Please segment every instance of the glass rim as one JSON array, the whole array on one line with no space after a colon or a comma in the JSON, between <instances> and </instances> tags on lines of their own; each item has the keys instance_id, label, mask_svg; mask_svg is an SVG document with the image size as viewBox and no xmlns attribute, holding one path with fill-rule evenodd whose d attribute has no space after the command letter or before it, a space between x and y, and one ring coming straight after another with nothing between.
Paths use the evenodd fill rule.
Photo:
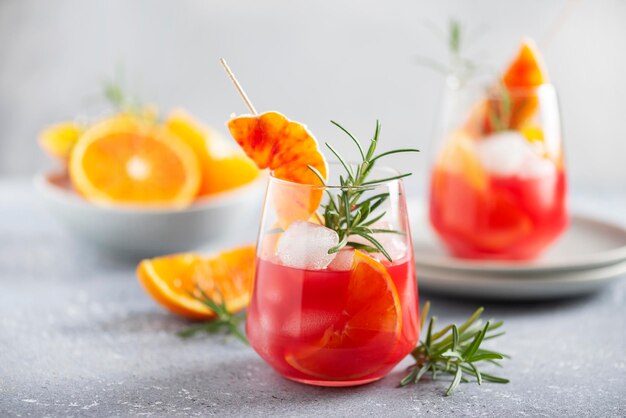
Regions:
<instances>
[{"instance_id":1,"label":"glass rim","mask_svg":"<svg viewBox=\"0 0 626 418\"><path fill-rule=\"evenodd\" d=\"M319 185L299 183L279 178L276 176L274 170L269 172L269 176L270 182L311 190L366 190L402 181L402 178L397 178L389 179L389 177L394 177L400 175L399 171L391 167L382 165L378 166L373 167L373 171L382 171L387 172L390 176L382 178L370 180L372 183L359 186L344 186L331 184ZM343 165L338 161L327 162L327 166L336 166L343 169ZM348 166L356 166L360 163L348 162Z\"/></svg>"},{"instance_id":2,"label":"glass rim","mask_svg":"<svg viewBox=\"0 0 626 418\"><path fill-rule=\"evenodd\" d=\"M459 87L448 86L451 90L455 90L460 92L467 91L471 92L473 91L482 94L487 98L500 100L502 96L500 95L501 85L493 82L482 81L478 81L470 81ZM534 94L539 90L557 92L556 86L553 83L545 82L534 86L522 86L509 88L507 86L506 91L513 96L522 96Z\"/></svg>"}]
</instances>

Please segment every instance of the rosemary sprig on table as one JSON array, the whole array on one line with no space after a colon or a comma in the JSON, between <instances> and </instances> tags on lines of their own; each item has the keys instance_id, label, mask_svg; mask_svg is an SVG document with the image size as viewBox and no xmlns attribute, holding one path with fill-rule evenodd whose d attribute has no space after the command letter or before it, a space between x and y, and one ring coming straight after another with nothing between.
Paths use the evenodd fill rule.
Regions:
<instances>
[{"instance_id":1,"label":"rosemary sprig on table","mask_svg":"<svg viewBox=\"0 0 626 418\"><path fill-rule=\"evenodd\" d=\"M375 132L366 151L355 136L335 121L330 121L350 137L356 146L362 161L357 164L349 164L329 143L325 144L340 162L346 173L338 177L341 188L335 197L327 188L328 203L322 205L324 225L336 231L339 237L339 244L329 250L329 254L335 253L347 246L367 252L380 252L391 262L391 257L381 244L372 234L377 233L397 233L397 231L384 229L375 229L371 226L384 217L386 212L375 214L375 210L381 206L389 197L389 193L385 192L364 198L365 192L375 190L377 184L402 178L412 175L408 173L380 179L368 180L368 176L377 161L381 158L393 154L409 152L420 152L416 149L399 149L388 151L375 155L380 133L380 123L376 121ZM349 239L354 236L360 236L370 244L357 243ZM324 178L313 166L308 166L318 177L323 184L327 185Z\"/></svg>"},{"instance_id":2,"label":"rosemary sprig on table","mask_svg":"<svg viewBox=\"0 0 626 418\"><path fill-rule=\"evenodd\" d=\"M510 380L482 372L478 368L478 364L489 363L500 367L499 361L509 357L505 354L481 348L481 344L485 341L501 336L505 332L492 332L503 325L502 321L493 323L488 321L483 325L480 317L484 309L481 307L475 311L473 315L459 327L451 323L435 333L433 329L436 321L436 316L430 319L425 337L411 353L416 363L408 368L409 373L400 381L400 386L405 386L411 383L417 383L428 371L434 381L440 373L454 376L452 381L445 393L447 396L453 393L460 383L469 381L466 376L474 377L479 385L484 381L499 383L508 383ZM422 313L422 329L431 304L427 301Z\"/></svg>"},{"instance_id":3,"label":"rosemary sprig on table","mask_svg":"<svg viewBox=\"0 0 626 418\"><path fill-rule=\"evenodd\" d=\"M217 315L215 319L191 326L177 333L181 338L188 338L193 336L200 332L205 332L210 334L214 334L222 331L233 335L246 344L249 344L247 338L240 330L240 326L245 320L245 313L233 314L227 309L226 305L223 301L219 302L209 296L202 290L198 288L197 289L201 296L199 297L193 294L190 295L209 308Z\"/></svg>"}]
</instances>

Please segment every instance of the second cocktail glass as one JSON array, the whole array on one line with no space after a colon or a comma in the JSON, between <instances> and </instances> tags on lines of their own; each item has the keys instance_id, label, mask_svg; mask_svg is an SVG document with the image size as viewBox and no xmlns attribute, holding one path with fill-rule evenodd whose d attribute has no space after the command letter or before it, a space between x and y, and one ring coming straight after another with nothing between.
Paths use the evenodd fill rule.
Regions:
<instances>
[{"instance_id":1,"label":"second cocktail glass","mask_svg":"<svg viewBox=\"0 0 626 418\"><path fill-rule=\"evenodd\" d=\"M419 334L419 316L412 246L402 179L383 181L359 187L317 186L293 183L270 176L257 249L256 275L246 326L247 335L252 346L262 358L284 377L303 383L326 386L347 386L367 383L382 378L415 347ZM380 252L368 241L357 235L345 237L349 245L335 253L328 252L342 240L335 231L321 224L331 215L319 214L328 205L353 205L351 213L355 216L367 205L368 218L373 222L366 226L385 252ZM393 177L393 172L374 169L371 179ZM323 205L315 212L321 201Z\"/></svg>"},{"instance_id":2,"label":"second cocktail glass","mask_svg":"<svg viewBox=\"0 0 626 418\"><path fill-rule=\"evenodd\" d=\"M430 222L454 256L477 259L524 260L535 258L562 233L567 224L566 183L558 103L555 88L548 83L535 87L509 89L479 86L449 87L445 101L441 136L431 176L430 193Z\"/></svg>"}]
</instances>

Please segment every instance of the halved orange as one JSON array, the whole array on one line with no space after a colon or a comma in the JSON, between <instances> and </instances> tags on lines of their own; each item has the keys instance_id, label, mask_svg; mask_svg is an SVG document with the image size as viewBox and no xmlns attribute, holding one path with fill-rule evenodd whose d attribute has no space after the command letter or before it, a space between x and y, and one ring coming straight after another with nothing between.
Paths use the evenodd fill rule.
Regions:
<instances>
[{"instance_id":1,"label":"halved orange","mask_svg":"<svg viewBox=\"0 0 626 418\"><path fill-rule=\"evenodd\" d=\"M548 76L540 53L532 40L526 39L521 43L516 55L501 78L501 84L504 91L499 87L495 88L496 95L477 104L473 110L472 115L466 125L467 130L474 136L488 135L497 128L504 129L520 129L536 112L538 105L538 97L533 90L543 84L548 82ZM493 116L500 117L507 123L503 126L493 126ZM509 110L505 111L504 99L510 100ZM498 97L498 92L502 92L502 97Z\"/></svg>"},{"instance_id":2,"label":"halved orange","mask_svg":"<svg viewBox=\"0 0 626 418\"><path fill-rule=\"evenodd\" d=\"M227 124L231 134L247 155L262 169L270 168L277 178L300 184L321 185L319 178L307 166L313 166L325 179L327 175L327 165L323 155L320 151L316 140L303 124L287 119L284 115L277 112L268 112L255 116L242 116L231 119ZM296 220L306 220L318 209L322 196L322 190L313 190L285 185L274 197L274 203L280 222L283 227Z\"/></svg>"},{"instance_id":3,"label":"halved orange","mask_svg":"<svg viewBox=\"0 0 626 418\"><path fill-rule=\"evenodd\" d=\"M380 367L395 348L401 332L402 322L400 299L393 281L383 265L363 252L355 251L345 307L341 319L326 331L324 335L316 345L300 351L287 353L285 361L297 370L307 375L330 380L354 379L368 375Z\"/></svg>"},{"instance_id":4,"label":"halved orange","mask_svg":"<svg viewBox=\"0 0 626 418\"><path fill-rule=\"evenodd\" d=\"M51 156L66 162L69 157L71 151L85 129L78 124L71 122L63 122L45 128L39 135L39 142L41 147Z\"/></svg>"},{"instance_id":5,"label":"halved orange","mask_svg":"<svg viewBox=\"0 0 626 418\"><path fill-rule=\"evenodd\" d=\"M181 207L190 204L199 190L201 176L199 162L193 150L184 141L157 124L128 115L122 114L102 121L87 130L73 148L70 156L69 169L71 179L74 186L86 199L101 204L121 204L169 207Z\"/></svg>"},{"instance_id":6,"label":"halved orange","mask_svg":"<svg viewBox=\"0 0 626 418\"><path fill-rule=\"evenodd\" d=\"M192 319L209 319L215 317L215 313L191 295L201 297L200 289L219 303L223 301L230 312L234 313L245 308L249 302L254 273L255 259L255 251L254 246L246 246L223 252L211 258L207 258L195 253L180 254L144 260L140 263L137 269L137 277L147 292L162 306L174 313Z\"/></svg>"},{"instance_id":7,"label":"halved orange","mask_svg":"<svg viewBox=\"0 0 626 418\"><path fill-rule=\"evenodd\" d=\"M220 137L218 133L200 124L184 111L179 109L170 113L165 122L167 129L181 138L195 151L201 165L202 179L199 194L201 196L209 195L238 187L251 182L258 177L259 171L254 162L234 146L229 145Z\"/></svg>"}]
</instances>

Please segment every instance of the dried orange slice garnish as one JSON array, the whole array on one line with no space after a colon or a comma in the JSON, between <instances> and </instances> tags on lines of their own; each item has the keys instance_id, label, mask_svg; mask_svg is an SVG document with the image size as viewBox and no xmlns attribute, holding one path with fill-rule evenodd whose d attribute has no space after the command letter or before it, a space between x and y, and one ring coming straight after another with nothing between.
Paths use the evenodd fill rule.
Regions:
<instances>
[{"instance_id":1,"label":"dried orange slice garnish","mask_svg":"<svg viewBox=\"0 0 626 418\"><path fill-rule=\"evenodd\" d=\"M330 380L354 379L368 375L380 367L388 355L394 350L401 332L402 321L400 300L394 283L384 266L379 262L362 252L355 251L345 306L341 319L326 331L323 337L316 346L297 352L288 353L284 359L295 369L307 375Z\"/></svg>"},{"instance_id":2,"label":"dried orange slice garnish","mask_svg":"<svg viewBox=\"0 0 626 418\"><path fill-rule=\"evenodd\" d=\"M262 169L270 168L277 178L300 184L321 185L319 178L307 167L312 165L325 179L327 175L327 166L323 155L320 151L316 140L304 125L290 120L278 112L267 112L256 116L242 116L231 119L227 124L231 134L247 155ZM317 209L322 199L322 191L295 187L292 188L285 186L285 193L279 193L275 196L274 203L281 225L285 226L295 220L308 219Z\"/></svg>"},{"instance_id":3,"label":"dried orange slice garnish","mask_svg":"<svg viewBox=\"0 0 626 418\"><path fill-rule=\"evenodd\" d=\"M493 126L493 117L506 112L506 126L500 126L499 129L518 129L528 122L537 110L538 104L538 96L531 90L548 82L548 77L541 55L532 40L527 39L522 42L516 55L501 78L502 87L506 90L502 92L503 97L496 96L478 103L472 111L472 115L466 126L469 132L474 136L488 135L499 127ZM503 106L504 94L510 102L508 111L504 112ZM502 90L496 88L496 92Z\"/></svg>"},{"instance_id":4,"label":"dried orange slice garnish","mask_svg":"<svg viewBox=\"0 0 626 418\"><path fill-rule=\"evenodd\" d=\"M198 157L201 166L202 178L199 194L201 196L209 195L232 189L251 182L258 177L259 171L254 162L235 147L225 142L218 133L196 122L189 114L182 110L174 110L168 117L165 122L167 129L183 139L194 151Z\"/></svg>"},{"instance_id":5,"label":"dried orange slice garnish","mask_svg":"<svg viewBox=\"0 0 626 418\"><path fill-rule=\"evenodd\" d=\"M525 39L521 43L517 54L507 69L502 78L504 85L509 88L522 88L535 87L548 82L548 77L542 57L533 41L529 39Z\"/></svg>"},{"instance_id":6,"label":"dried orange slice garnish","mask_svg":"<svg viewBox=\"0 0 626 418\"><path fill-rule=\"evenodd\" d=\"M80 137L84 130L82 126L72 122L63 122L48 127L41 132L39 136L39 142L41 147L51 156L65 161L69 158L71 150Z\"/></svg>"},{"instance_id":7,"label":"dried orange slice garnish","mask_svg":"<svg viewBox=\"0 0 626 418\"><path fill-rule=\"evenodd\" d=\"M139 280L147 292L162 306L174 313L192 319L209 319L215 317L215 313L191 295L200 296L199 288L208 296L219 303L224 302L229 312L234 313L243 309L248 305L250 298L250 293L254 275L255 257L255 250L253 246L246 246L223 252L211 258L206 258L194 253L181 254L144 260L138 265L137 274Z\"/></svg>"},{"instance_id":8,"label":"dried orange slice garnish","mask_svg":"<svg viewBox=\"0 0 626 418\"><path fill-rule=\"evenodd\" d=\"M70 177L75 188L88 200L102 204L124 204L148 206L181 207L189 204L195 197L200 186L201 176L198 159L193 151L184 141L161 126L146 120L122 114L102 121L87 130L72 149L69 166Z\"/></svg>"}]
</instances>

